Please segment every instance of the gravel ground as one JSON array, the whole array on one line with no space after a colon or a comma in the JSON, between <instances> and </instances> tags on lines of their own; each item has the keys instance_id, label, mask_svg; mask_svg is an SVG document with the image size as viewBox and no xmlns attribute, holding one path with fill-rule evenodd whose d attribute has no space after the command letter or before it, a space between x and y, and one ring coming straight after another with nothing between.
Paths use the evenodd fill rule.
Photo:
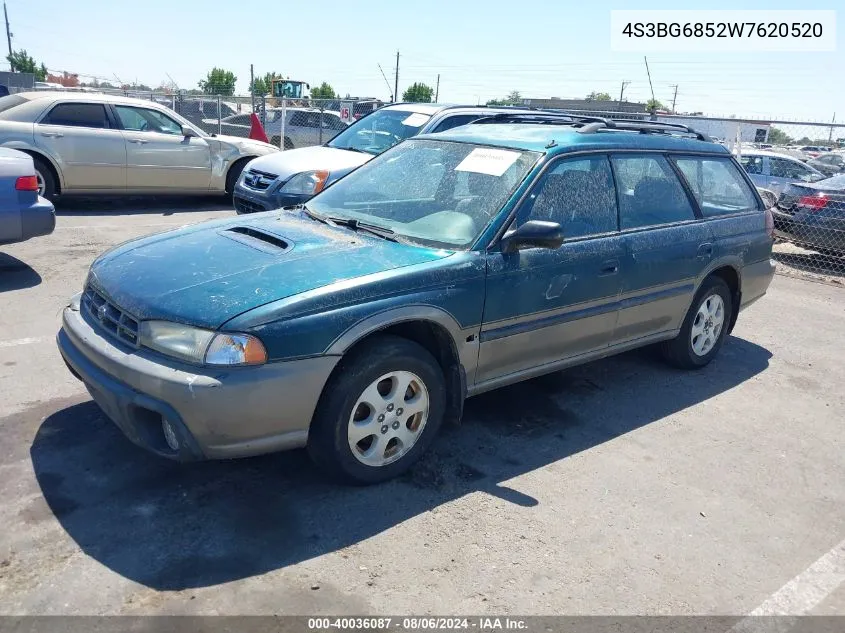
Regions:
<instances>
[{"instance_id":1,"label":"gravel ground","mask_svg":"<svg viewBox=\"0 0 845 633\"><path fill-rule=\"evenodd\" d=\"M90 261L107 247L135 236L231 213L219 200L78 202L63 205L54 235L0 250L0 614L283 614L352 613L597 614L747 614L784 587L802 590L786 610L845 615L845 588L829 573L825 592L806 591L792 580L842 545L845 534L845 463L842 449L845 289L777 275L768 295L744 313L718 360L700 372L681 372L666 367L647 349L557 373L470 400L463 425L445 429L427 458L406 477L375 488L343 488L323 480L302 451L229 462L178 465L151 456L130 444L102 414L63 365L53 342L64 300L80 288Z\"/></svg>"}]
</instances>

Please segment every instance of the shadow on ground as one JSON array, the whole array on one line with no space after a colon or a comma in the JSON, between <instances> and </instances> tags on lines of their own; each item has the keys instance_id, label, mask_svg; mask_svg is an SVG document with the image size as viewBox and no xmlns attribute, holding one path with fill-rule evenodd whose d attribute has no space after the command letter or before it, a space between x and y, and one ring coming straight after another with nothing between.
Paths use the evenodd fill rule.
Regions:
<instances>
[{"instance_id":1,"label":"shadow on ground","mask_svg":"<svg viewBox=\"0 0 845 633\"><path fill-rule=\"evenodd\" d=\"M800 271L813 273L836 278L845 279L845 256L838 256L834 254L823 254L811 251L797 252L783 252L773 251L772 258L784 265Z\"/></svg>"},{"instance_id":2,"label":"shadow on ground","mask_svg":"<svg viewBox=\"0 0 845 633\"><path fill-rule=\"evenodd\" d=\"M42 279L38 273L26 263L10 255L0 252L0 292L16 290L32 287L41 283Z\"/></svg>"},{"instance_id":3,"label":"shadow on ground","mask_svg":"<svg viewBox=\"0 0 845 633\"><path fill-rule=\"evenodd\" d=\"M129 443L91 401L58 411L44 420L31 447L31 459L41 491L55 517L85 553L120 575L161 591L207 586L261 574L352 545L446 502L480 490L524 507L557 501L553 498L535 499L500 483L563 459L692 406L731 389L767 369L770 352L744 339L730 338L717 361L699 372L683 372L667 368L649 348L542 377L469 400L462 425L444 429L430 452L406 477L370 488L343 487L324 480L302 451L235 461L179 465L151 455Z\"/></svg>"},{"instance_id":4,"label":"shadow on ground","mask_svg":"<svg viewBox=\"0 0 845 633\"><path fill-rule=\"evenodd\" d=\"M91 216L128 215L161 215L165 216L192 211L211 211L225 209L234 211L230 198L222 195L211 195L207 196L140 196L78 197L60 198L55 205L57 215Z\"/></svg>"}]
</instances>

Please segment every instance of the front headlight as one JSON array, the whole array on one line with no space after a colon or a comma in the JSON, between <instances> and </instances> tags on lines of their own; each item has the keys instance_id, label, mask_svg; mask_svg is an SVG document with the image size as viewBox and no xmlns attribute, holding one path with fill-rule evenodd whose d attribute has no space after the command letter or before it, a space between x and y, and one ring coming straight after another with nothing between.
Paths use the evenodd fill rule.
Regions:
<instances>
[{"instance_id":1,"label":"front headlight","mask_svg":"<svg viewBox=\"0 0 845 633\"><path fill-rule=\"evenodd\" d=\"M144 346L160 352L192 363L218 365L253 365L266 363L267 358L264 346L256 337L246 334L218 333L208 330L166 321L142 321L139 328L140 343Z\"/></svg>"},{"instance_id":2,"label":"front headlight","mask_svg":"<svg viewBox=\"0 0 845 633\"><path fill-rule=\"evenodd\" d=\"M303 195L314 195L319 192L324 188L330 172L323 170L314 170L300 173L294 176L280 189L280 193Z\"/></svg>"}]
</instances>

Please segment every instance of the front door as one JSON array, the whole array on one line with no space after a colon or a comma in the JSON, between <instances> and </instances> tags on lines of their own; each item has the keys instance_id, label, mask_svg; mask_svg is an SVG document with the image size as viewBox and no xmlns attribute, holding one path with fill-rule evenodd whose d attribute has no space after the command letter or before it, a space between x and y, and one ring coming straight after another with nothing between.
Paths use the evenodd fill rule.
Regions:
<instances>
[{"instance_id":1,"label":"front door","mask_svg":"<svg viewBox=\"0 0 845 633\"><path fill-rule=\"evenodd\" d=\"M54 160L61 170L63 191L86 190L105 190L124 191L126 184L126 150L123 136L110 119L104 103L90 103L71 101L54 105L44 117L34 125L35 144Z\"/></svg>"},{"instance_id":2,"label":"front door","mask_svg":"<svg viewBox=\"0 0 845 633\"><path fill-rule=\"evenodd\" d=\"M207 142L204 138L183 136L181 123L159 111L142 107L115 105L114 109L121 124L126 143L127 161L127 188L135 191L154 190L202 191L209 189L211 178L211 153Z\"/></svg>"},{"instance_id":3,"label":"front door","mask_svg":"<svg viewBox=\"0 0 845 633\"><path fill-rule=\"evenodd\" d=\"M611 157L619 191L620 226L626 245L627 253L623 269L619 318L613 340L615 344L635 341L679 328L694 294L698 278L713 256L713 243L707 223L697 217L693 202L667 159L659 154L625 155Z\"/></svg>"},{"instance_id":4,"label":"front door","mask_svg":"<svg viewBox=\"0 0 845 633\"><path fill-rule=\"evenodd\" d=\"M616 200L609 160L603 154L583 158L561 159L549 166L519 209L514 227L528 220L556 221L563 227L565 242L559 249L532 248L511 253L492 250L486 255L488 272L477 378L477 383L518 374L562 359L579 356L608 346L616 322L620 277L624 256L624 239L618 234Z\"/></svg>"}]
</instances>

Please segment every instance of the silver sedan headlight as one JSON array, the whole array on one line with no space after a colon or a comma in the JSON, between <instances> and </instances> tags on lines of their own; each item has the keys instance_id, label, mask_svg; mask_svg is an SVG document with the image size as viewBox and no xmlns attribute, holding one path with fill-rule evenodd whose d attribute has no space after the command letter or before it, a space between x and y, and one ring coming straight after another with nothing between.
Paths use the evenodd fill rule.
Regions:
<instances>
[{"instance_id":1,"label":"silver sedan headlight","mask_svg":"<svg viewBox=\"0 0 845 633\"><path fill-rule=\"evenodd\" d=\"M294 175L280 190L280 193L299 195L314 195L322 190L325 186L329 176L329 172L325 170L313 170Z\"/></svg>"},{"instance_id":2,"label":"silver sedan headlight","mask_svg":"<svg viewBox=\"0 0 845 633\"><path fill-rule=\"evenodd\" d=\"M248 334L236 333L221 333L181 324L164 321L142 321L139 327L139 337L141 345L179 359L198 364L223 365L229 366L238 365L256 365L265 363L267 359L266 351L260 340Z\"/></svg>"}]
</instances>

